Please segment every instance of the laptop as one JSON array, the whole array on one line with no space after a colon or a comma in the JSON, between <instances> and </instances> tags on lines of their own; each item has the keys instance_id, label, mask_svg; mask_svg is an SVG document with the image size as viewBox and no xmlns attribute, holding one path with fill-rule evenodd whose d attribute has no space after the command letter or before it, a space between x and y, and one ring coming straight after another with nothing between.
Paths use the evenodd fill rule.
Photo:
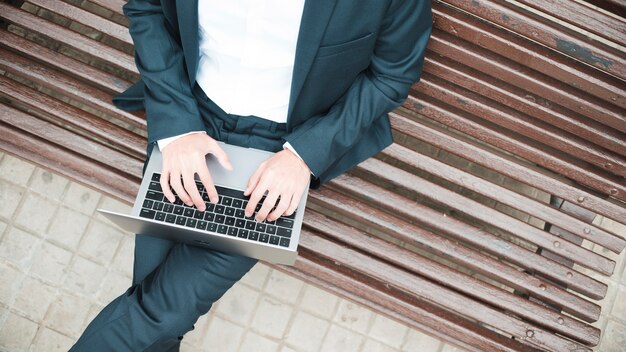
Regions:
<instances>
[{"instance_id":1,"label":"laptop","mask_svg":"<svg viewBox=\"0 0 626 352\"><path fill-rule=\"evenodd\" d=\"M203 186L196 174L196 184L207 206L205 212L200 212L193 206L187 206L177 198L175 203L170 203L163 195L159 181L162 162L162 156L158 147L153 148L134 206L130 215L99 209L100 213L125 230L138 234L147 235L246 256L278 264L293 265L297 256L297 250L308 191L306 187L297 209L291 216L283 216L274 221L257 222L254 218L264 198L259 203L252 217L246 218L244 213L249 197L242 196L248 181L260 164L275 153L262 150L237 146L218 142L228 155L233 167L232 171L225 170L213 155L207 155L207 164L219 196L218 204L210 203Z\"/></svg>"}]
</instances>

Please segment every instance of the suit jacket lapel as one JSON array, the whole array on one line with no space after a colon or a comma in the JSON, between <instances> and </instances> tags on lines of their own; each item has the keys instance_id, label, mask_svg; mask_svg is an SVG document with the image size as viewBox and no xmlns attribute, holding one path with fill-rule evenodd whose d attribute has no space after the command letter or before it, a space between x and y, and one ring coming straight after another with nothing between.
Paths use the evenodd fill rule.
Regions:
<instances>
[{"instance_id":1,"label":"suit jacket lapel","mask_svg":"<svg viewBox=\"0 0 626 352\"><path fill-rule=\"evenodd\" d=\"M195 84L195 76L197 68L199 55L198 20L198 0L185 0L183 1L176 1L177 14L182 47L188 72L188 77L191 85Z\"/></svg>"},{"instance_id":2,"label":"suit jacket lapel","mask_svg":"<svg viewBox=\"0 0 626 352\"><path fill-rule=\"evenodd\" d=\"M290 97L287 122L288 124L296 102L302 89L304 82L312 64L318 48L335 6L336 0L306 0L303 12L297 43Z\"/></svg>"}]
</instances>

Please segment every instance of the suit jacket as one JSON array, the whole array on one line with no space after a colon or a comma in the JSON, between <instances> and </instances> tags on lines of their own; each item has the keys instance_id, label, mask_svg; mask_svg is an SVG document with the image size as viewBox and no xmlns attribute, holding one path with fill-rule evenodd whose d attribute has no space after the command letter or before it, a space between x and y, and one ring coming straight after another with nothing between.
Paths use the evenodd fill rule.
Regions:
<instances>
[{"instance_id":1,"label":"suit jacket","mask_svg":"<svg viewBox=\"0 0 626 352\"><path fill-rule=\"evenodd\" d=\"M420 78L425 48L432 28L430 0L306 0L297 43L287 122L287 133L283 138L291 144L316 176L312 183L314 188L349 169L392 144L392 133L387 113L397 107L407 98L411 84ZM149 150L157 140L195 130L202 130L206 128L192 94L199 58L197 0L130 0L123 8L130 21L129 29L135 45L135 60L142 79L113 100L117 107L128 110L145 110L147 118Z\"/></svg>"}]
</instances>

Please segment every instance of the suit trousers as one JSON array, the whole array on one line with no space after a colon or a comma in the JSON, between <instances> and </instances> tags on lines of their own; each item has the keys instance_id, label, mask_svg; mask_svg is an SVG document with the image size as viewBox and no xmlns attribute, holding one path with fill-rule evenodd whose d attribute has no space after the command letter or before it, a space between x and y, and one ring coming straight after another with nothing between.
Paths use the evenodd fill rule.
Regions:
<instances>
[{"instance_id":1,"label":"suit trousers","mask_svg":"<svg viewBox=\"0 0 626 352\"><path fill-rule=\"evenodd\" d=\"M213 304L246 273L256 264L256 259L170 241L136 233L133 280L132 285L126 292L111 302L96 316L70 351L178 351L181 337L192 329L198 318L208 312ZM281 150L287 125L253 116L242 116L227 114L211 101L196 84L194 93L205 121L209 121L205 132L217 140L232 144L272 151Z\"/></svg>"}]
</instances>

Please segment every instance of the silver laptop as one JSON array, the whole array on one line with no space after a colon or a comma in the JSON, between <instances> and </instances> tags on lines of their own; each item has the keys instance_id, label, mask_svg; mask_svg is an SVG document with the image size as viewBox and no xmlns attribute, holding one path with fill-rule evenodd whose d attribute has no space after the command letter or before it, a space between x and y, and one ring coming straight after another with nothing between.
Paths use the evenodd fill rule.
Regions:
<instances>
[{"instance_id":1,"label":"silver laptop","mask_svg":"<svg viewBox=\"0 0 626 352\"><path fill-rule=\"evenodd\" d=\"M207 206L206 212L200 212L194 206L188 207L177 198L176 203L171 203L163 196L159 181L162 162L162 156L157 146L153 148L131 215L118 213L102 209L97 210L125 230L138 234L147 235L247 256L278 264L293 265L297 256L297 250L308 191L306 187L297 209L291 216L283 216L274 221L257 222L254 217L246 218L244 212L249 197L244 197L243 192L250 177L261 163L275 153L256 149L241 147L219 142L221 146L228 155L233 167L233 172L223 168L214 156L207 154L207 164L219 195L219 200L217 204L210 203L201 183L196 175L196 184ZM255 212L260 208L261 201Z\"/></svg>"}]
</instances>

